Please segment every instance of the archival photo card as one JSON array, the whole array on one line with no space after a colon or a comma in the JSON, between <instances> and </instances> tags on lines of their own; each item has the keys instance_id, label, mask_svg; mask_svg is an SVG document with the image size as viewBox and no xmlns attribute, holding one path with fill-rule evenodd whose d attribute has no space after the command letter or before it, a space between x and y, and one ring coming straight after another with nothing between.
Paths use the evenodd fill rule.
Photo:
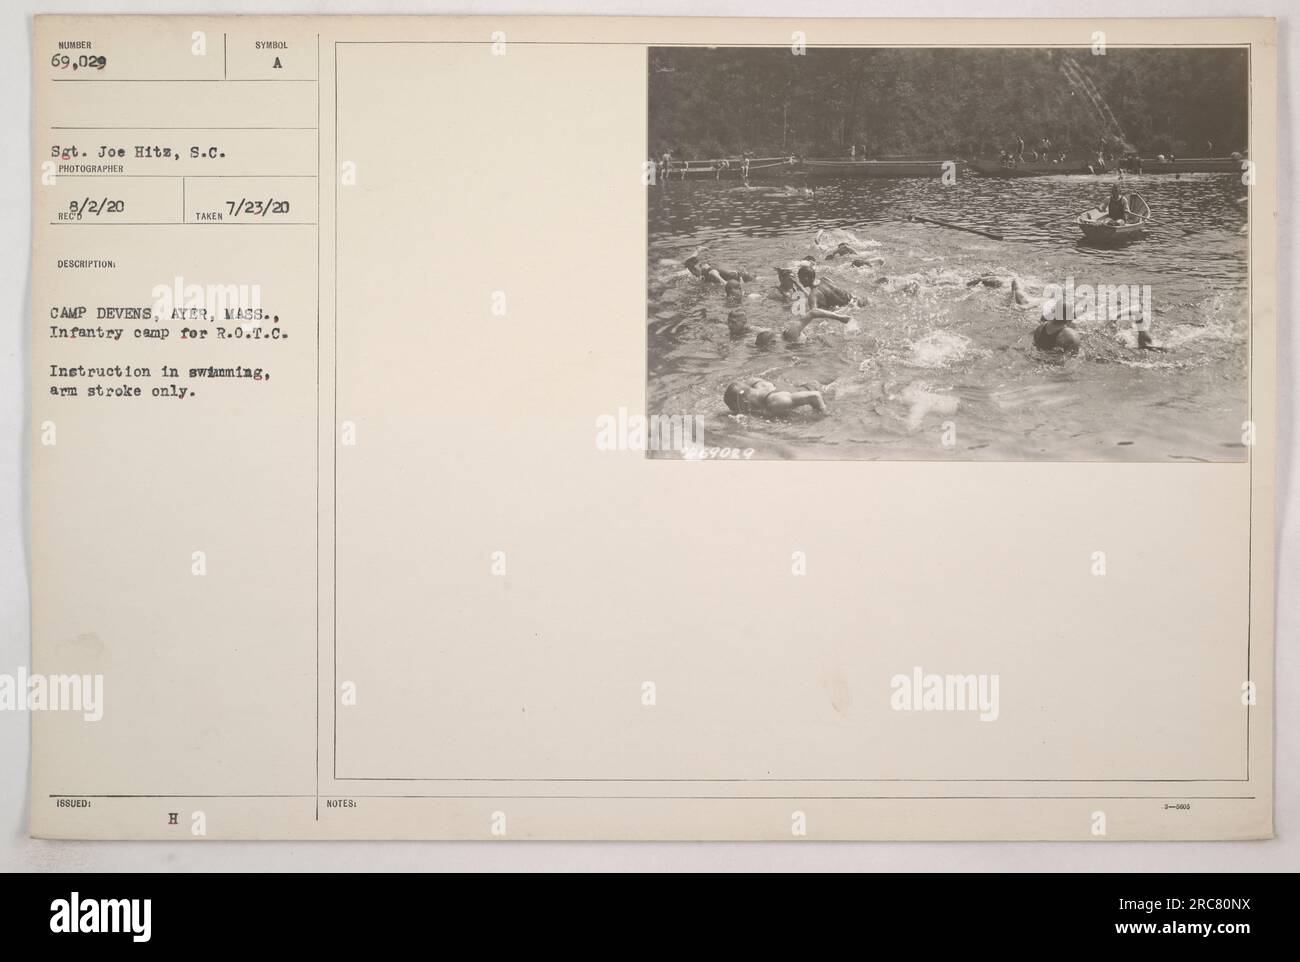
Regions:
<instances>
[{"instance_id":1,"label":"archival photo card","mask_svg":"<svg viewBox=\"0 0 1300 962\"><path fill-rule=\"evenodd\" d=\"M1263 20L873 20L436 17L57 17L35 21L30 419L32 661L0 687L32 714L31 833L44 838L147 839L1145 840L1266 838L1273 833L1273 570L1277 307L1276 24Z\"/></svg>"},{"instance_id":2,"label":"archival photo card","mask_svg":"<svg viewBox=\"0 0 1300 962\"><path fill-rule=\"evenodd\" d=\"M1245 46L1109 46L1101 35L1089 47L862 47L652 47L648 53L648 127L653 183L648 192L647 399L652 456L748 458L1242 462L1248 445L1251 309L1248 192L1257 175L1250 148L1251 51Z\"/></svg>"}]
</instances>

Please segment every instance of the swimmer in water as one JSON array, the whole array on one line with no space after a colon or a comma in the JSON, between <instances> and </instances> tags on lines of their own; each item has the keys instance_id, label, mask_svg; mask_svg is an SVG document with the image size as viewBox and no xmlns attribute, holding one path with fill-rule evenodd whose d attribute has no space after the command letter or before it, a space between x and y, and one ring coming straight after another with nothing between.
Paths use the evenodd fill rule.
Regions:
<instances>
[{"instance_id":1,"label":"swimmer in water","mask_svg":"<svg viewBox=\"0 0 1300 962\"><path fill-rule=\"evenodd\" d=\"M798 343L804 340L803 333L805 328L815 318L807 317L792 319L780 332L767 328L756 328L749 325L745 310L733 310L728 314L727 321L729 335L735 340L755 333L755 345L761 349L768 349L776 345L778 336L790 343ZM847 320L838 315L831 315L846 324Z\"/></svg>"},{"instance_id":2,"label":"swimmer in water","mask_svg":"<svg viewBox=\"0 0 1300 962\"><path fill-rule=\"evenodd\" d=\"M1050 300L1044 303L1040 322L1033 333L1033 343L1036 348L1043 351L1059 350L1068 353L1077 353L1081 343L1080 335L1070 321L1055 317L1056 301Z\"/></svg>"},{"instance_id":3,"label":"swimmer in water","mask_svg":"<svg viewBox=\"0 0 1300 962\"><path fill-rule=\"evenodd\" d=\"M1124 322L1131 322L1136 333L1136 345L1139 350L1144 350L1165 352L1172 349L1155 343L1150 332L1150 319L1140 307L1128 307L1118 311L1111 320L1117 323Z\"/></svg>"},{"instance_id":4,"label":"swimmer in water","mask_svg":"<svg viewBox=\"0 0 1300 962\"><path fill-rule=\"evenodd\" d=\"M834 308L856 306L856 299L847 292L830 282L819 279L811 266L804 264L798 269L798 273L788 268L775 268L778 278L777 297L787 303L793 303L802 300L810 316L846 321L850 319L848 315Z\"/></svg>"},{"instance_id":5,"label":"swimmer in water","mask_svg":"<svg viewBox=\"0 0 1300 962\"><path fill-rule=\"evenodd\" d=\"M685 260L684 265L691 274L705 282L721 285L725 285L728 281L751 282L756 279L755 275L743 269L730 269L718 267L699 255L693 255Z\"/></svg>"},{"instance_id":6,"label":"swimmer in water","mask_svg":"<svg viewBox=\"0 0 1300 962\"><path fill-rule=\"evenodd\" d=\"M760 377L732 382L725 390L723 399L731 413L759 414L778 418L787 416L800 407L806 406L821 414L826 413L827 408L821 389L810 389L811 385L801 385L801 390L790 391L778 389L777 385Z\"/></svg>"},{"instance_id":7,"label":"swimmer in water","mask_svg":"<svg viewBox=\"0 0 1300 962\"><path fill-rule=\"evenodd\" d=\"M789 343L803 342L805 329L812 321L820 319L834 320L844 325L850 333L859 330L856 322L848 310L832 310L830 304L846 307L857 304L852 296L831 284L819 282L812 267L806 264L801 266L796 275L787 269L777 268L782 298L791 303L794 318L782 328L781 337ZM757 342L759 347L767 347L775 338L769 332L766 338L761 333Z\"/></svg>"},{"instance_id":8,"label":"swimmer in water","mask_svg":"<svg viewBox=\"0 0 1300 962\"><path fill-rule=\"evenodd\" d=\"M861 254L866 252L857 249L845 242L841 242L837 247L826 255L826 259L830 260L840 256L852 256Z\"/></svg>"},{"instance_id":9,"label":"swimmer in water","mask_svg":"<svg viewBox=\"0 0 1300 962\"><path fill-rule=\"evenodd\" d=\"M796 314L781 330L781 336L788 344L803 343L806 339L804 334L806 327L816 319L831 319L847 326L853 322L851 315L824 310L817 307L800 314ZM765 346L763 335L760 334L758 343L760 347ZM774 336L768 331L767 343L771 343Z\"/></svg>"},{"instance_id":10,"label":"swimmer in water","mask_svg":"<svg viewBox=\"0 0 1300 962\"><path fill-rule=\"evenodd\" d=\"M728 315L727 319L728 331L732 338L739 338L757 330L749 326L745 310L732 310Z\"/></svg>"},{"instance_id":11,"label":"swimmer in water","mask_svg":"<svg viewBox=\"0 0 1300 962\"><path fill-rule=\"evenodd\" d=\"M856 298L827 279L819 278L815 269L810 263L802 263L796 271L786 268L775 268L778 278L778 294L785 302L793 302L801 298L811 312L822 311L822 316L829 316L839 320L847 319L847 315L836 313L837 309L856 306Z\"/></svg>"},{"instance_id":12,"label":"swimmer in water","mask_svg":"<svg viewBox=\"0 0 1300 962\"><path fill-rule=\"evenodd\" d=\"M1017 306L1032 306L1032 299L1027 293L1021 285L1018 279L1013 277L1011 283L1011 302Z\"/></svg>"},{"instance_id":13,"label":"swimmer in water","mask_svg":"<svg viewBox=\"0 0 1300 962\"><path fill-rule=\"evenodd\" d=\"M796 276L799 288L806 293L810 308L832 311L851 306L854 302L853 296L827 279L818 276L816 269L809 263L799 266Z\"/></svg>"},{"instance_id":14,"label":"swimmer in water","mask_svg":"<svg viewBox=\"0 0 1300 962\"><path fill-rule=\"evenodd\" d=\"M691 274L702 281L725 286L726 280L717 269L713 268L708 262L697 255L693 255L684 261L684 265Z\"/></svg>"}]
</instances>

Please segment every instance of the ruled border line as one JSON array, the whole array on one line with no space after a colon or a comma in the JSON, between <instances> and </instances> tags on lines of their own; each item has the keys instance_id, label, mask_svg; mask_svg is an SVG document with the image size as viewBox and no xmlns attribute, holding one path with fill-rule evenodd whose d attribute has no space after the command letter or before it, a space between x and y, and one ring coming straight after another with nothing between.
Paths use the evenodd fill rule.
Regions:
<instances>
[{"instance_id":1,"label":"ruled border line","mask_svg":"<svg viewBox=\"0 0 1300 962\"><path fill-rule=\"evenodd\" d=\"M1033 784L1037 783L1222 784L1250 782L1250 705L1246 705L1246 772L1244 777L1192 779L1049 779L855 778L845 779L791 778L676 779L648 778L486 778L338 776L338 556L337 537L338 515L338 444L334 436L333 547L333 631L334 685L332 697L334 728L333 751L333 779L338 782L365 781L584 783L708 783L817 782L864 783L921 782L938 784L964 782ZM335 148L334 163L337 168L339 135L338 92L338 46L407 45L491 45L490 40L334 40L334 118ZM785 49L786 44L674 44L622 41L511 41L512 44L543 46L643 46L648 63L650 47ZM816 45L816 49L924 49L1017 48L1063 50L1087 50L1090 45L1012 44L967 44L944 46L929 44L884 44ZM1110 43L1108 47L1130 49L1246 49L1249 75L1247 110L1248 124L1252 121L1254 101L1252 42L1225 44L1192 44ZM341 222L338 203L338 178L335 170L334 243L334 418L337 431L338 374L338 242ZM1253 585L1253 455L1248 448L1245 460L1250 478L1248 531L1247 624L1247 666L1249 679L1251 630L1250 596ZM1248 233L1247 260L1249 306L1247 416L1253 416L1253 332L1254 320L1252 247ZM1068 461L1063 463L1111 464L1118 465L1133 463L1164 464L1169 462ZM1220 461L1207 464L1240 466L1243 461ZM1039 460L1023 462L986 462L1036 464L1057 462ZM917 464L946 463L925 460L900 462ZM924 796L944 799L953 796Z\"/></svg>"}]
</instances>

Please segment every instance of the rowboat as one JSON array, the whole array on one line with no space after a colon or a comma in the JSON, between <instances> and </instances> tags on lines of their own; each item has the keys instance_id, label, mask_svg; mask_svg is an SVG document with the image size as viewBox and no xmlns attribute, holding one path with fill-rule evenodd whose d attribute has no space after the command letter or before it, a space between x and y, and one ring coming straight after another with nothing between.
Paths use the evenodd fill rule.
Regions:
<instances>
[{"instance_id":1,"label":"rowboat","mask_svg":"<svg viewBox=\"0 0 1300 962\"><path fill-rule=\"evenodd\" d=\"M807 159L803 165L809 177L819 179L842 178L921 178L938 177L943 174L945 165L954 162L943 160L851 160Z\"/></svg>"},{"instance_id":2,"label":"rowboat","mask_svg":"<svg viewBox=\"0 0 1300 962\"><path fill-rule=\"evenodd\" d=\"M1077 222L1087 240L1096 244L1112 244L1121 243L1138 237L1144 232L1150 216L1149 207L1139 193L1134 192L1127 195L1129 211L1123 224L1118 224L1111 221L1105 206L1100 206L1085 212L1077 218Z\"/></svg>"}]
</instances>

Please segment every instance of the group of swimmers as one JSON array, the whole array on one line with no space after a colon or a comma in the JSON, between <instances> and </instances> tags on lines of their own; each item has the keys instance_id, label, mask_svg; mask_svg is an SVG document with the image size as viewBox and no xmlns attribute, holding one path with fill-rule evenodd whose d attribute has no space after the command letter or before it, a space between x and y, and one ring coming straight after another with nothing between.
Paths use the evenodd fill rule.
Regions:
<instances>
[{"instance_id":1,"label":"group of swimmers","mask_svg":"<svg viewBox=\"0 0 1300 962\"><path fill-rule=\"evenodd\" d=\"M834 320L849 330L859 329L851 311L864 305L858 298L818 273L815 258L808 256L794 268L776 267L777 284L769 295L791 306L791 319L777 330L751 326L743 305L746 284L756 282L758 277L744 267L728 268L714 264L703 251L686 258L683 266L702 283L722 289L730 310L727 317L728 330L733 339L754 335L756 347L767 349L781 340L792 345L804 341L806 326L818 319ZM818 413L826 413L825 388L813 382L794 385L793 390L779 389L776 384L760 377L731 382L724 391L723 401L732 413L755 413L780 418L806 406ZM1043 303L1040 318L1031 336L1034 347L1042 352L1078 353L1082 339L1072 320L1057 316L1054 302ZM1113 187L1107 206L1108 215L1121 221L1129 215L1127 200ZM1015 304L1026 307L1033 303L1013 277L1010 294ZM1002 279L992 275L974 278L968 285L1002 286ZM863 254L850 245L842 242L827 257ZM1156 349L1149 332L1139 331L1136 345L1141 349ZM854 256L853 264L861 266L878 262Z\"/></svg>"},{"instance_id":2,"label":"group of swimmers","mask_svg":"<svg viewBox=\"0 0 1300 962\"><path fill-rule=\"evenodd\" d=\"M792 318L778 334L789 343L796 343L803 339L805 327L814 320L823 319L833 320L847 326L855 320L848 309L860 306L854 296L829 280L819 277L810 257L795 268L776 268L777 284L772 296L792 306ZM743 268L731 269L718 267L700 255L693 255L684 262L685 268L702 282L723 288L727 305L733 307L744 302L744 283L756 282L756 276ZM774 343L778 332L749 326L744 310L732 310L728 317L728 326L732 336L739 337L754 332L757 346L766 347Z\"/></svg>"}]
</instances>

